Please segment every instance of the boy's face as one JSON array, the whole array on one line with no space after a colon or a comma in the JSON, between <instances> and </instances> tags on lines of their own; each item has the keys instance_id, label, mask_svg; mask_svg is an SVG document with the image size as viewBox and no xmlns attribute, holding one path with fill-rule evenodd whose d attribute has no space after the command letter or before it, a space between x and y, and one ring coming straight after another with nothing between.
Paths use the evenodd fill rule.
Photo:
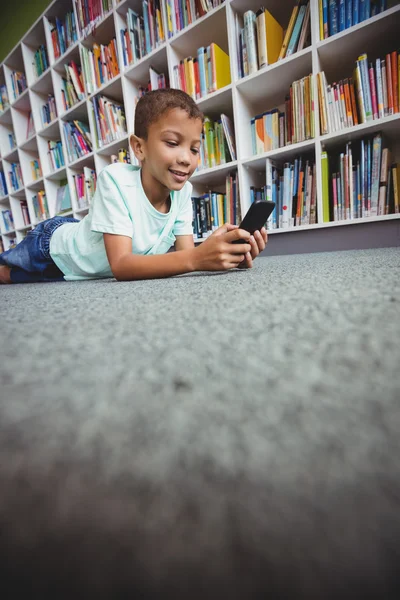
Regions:
<instances>
[{"instance_id":1,"label":"boy's face","mask_svg":"<svg viewBox=\"0 0 400 600\"><path fill-rule=\"evenodd\" d=\"M183 109L171 109L149 126L147 141L133 136L133 148L137 157L142 163L142 171L143 177L147 184L160 190L160 186L168 191L179 191L194 172L198 165L202 123L200 119L191 119Z\"/></svg>"}]
</instances>

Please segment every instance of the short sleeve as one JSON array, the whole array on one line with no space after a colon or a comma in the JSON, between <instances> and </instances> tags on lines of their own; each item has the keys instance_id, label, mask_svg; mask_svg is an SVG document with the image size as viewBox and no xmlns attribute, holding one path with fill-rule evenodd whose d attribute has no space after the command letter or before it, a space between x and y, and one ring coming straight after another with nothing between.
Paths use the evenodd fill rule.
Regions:
<instances>
[{"instance_id":1,"label":"short sleeve","mask_svg":"<svg viewBox=\"0 0 400 600\"><path fill-rule=\"evenodd\" d=\"M117 181L107 172L107 169L103 169L99 175L97 181L96 191L92 201L91 220L91 230L96 232L117 234L132 237L133 233L132 221L129 211L125 202L123 193L118 185Z\"/></svg>"},{"instance_id":2,"label":"short sleeve","mask_svg":"<svg viewBox=\"0 0 400 600\"><path fill-rule=\"evenodd\" d=\"M193 209L191 196L192 190L192 185L188 182L185 187L184 197L181 200L180 207L177 214L173 229L173 233L175 236L184 235L193 235L193 229L192 225L193 219Z\"/></svg>"}]
</instances>

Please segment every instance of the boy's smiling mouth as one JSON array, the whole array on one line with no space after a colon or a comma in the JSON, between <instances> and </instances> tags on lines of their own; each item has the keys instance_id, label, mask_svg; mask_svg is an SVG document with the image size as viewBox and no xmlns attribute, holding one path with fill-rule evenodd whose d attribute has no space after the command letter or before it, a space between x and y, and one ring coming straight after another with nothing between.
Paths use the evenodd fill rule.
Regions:
<instances>
[{"instance_id":1,"label":"boy's smiling mouth","mask_svg":"<svg viewBox=\"0 0 400 600\"><path fill-rule=\"evenodd\" d=\"M189 176L189 172L184 172L176 170L170 169L169 170L173 176L178 182L182 182L183 181Z\"/></svg>"}]
</instances>

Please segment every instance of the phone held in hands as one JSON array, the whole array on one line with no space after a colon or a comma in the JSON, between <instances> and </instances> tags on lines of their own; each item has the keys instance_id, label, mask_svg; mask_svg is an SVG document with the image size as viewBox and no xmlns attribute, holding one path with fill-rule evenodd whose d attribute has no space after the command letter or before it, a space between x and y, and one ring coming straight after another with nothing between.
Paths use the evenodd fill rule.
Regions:
<instances>
[{"instance_id":1,"label":"phone held in hands","mask_svg":"<svg viewBox=\"0 0 400 600\"><path fill-rule=\"evenodd\" d=\"M239 229L243 229L252 234L256 231L261 229L265 224L275 207L275 202L262 200L255 200L251 205L248 211L239 226ZM245 243L245 240L238 239L231 243L239 244Z\"/></svg>"}]
</instances>

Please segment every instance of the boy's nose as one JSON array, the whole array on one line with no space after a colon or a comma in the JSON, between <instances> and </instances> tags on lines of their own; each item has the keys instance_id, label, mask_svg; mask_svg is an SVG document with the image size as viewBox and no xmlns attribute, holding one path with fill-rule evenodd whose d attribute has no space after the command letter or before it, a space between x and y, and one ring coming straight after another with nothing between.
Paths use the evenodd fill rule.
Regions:
<instances>
[{"instance_id":1,"label":"boy's nose","mask_svg":"<svg viewBox=\"0 0 400 600\"><path fill-rule=\"evenodd\" d=\"M179 158L178 156L178 163L181 164L189 165L190 163L190 153L187 151L183 151L180 154Z\"/></svg>"}]
</instances>

